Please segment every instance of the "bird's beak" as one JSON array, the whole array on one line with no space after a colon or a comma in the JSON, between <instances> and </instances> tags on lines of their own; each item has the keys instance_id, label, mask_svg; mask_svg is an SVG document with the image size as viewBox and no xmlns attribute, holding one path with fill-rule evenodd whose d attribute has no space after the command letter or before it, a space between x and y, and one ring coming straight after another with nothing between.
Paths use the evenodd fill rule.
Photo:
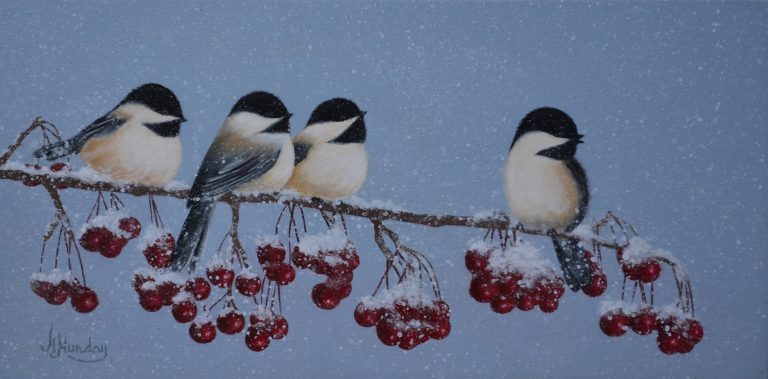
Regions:
<instances>
[{"instance_id":1,"label":"bird's beak","mask_svg":"<svg viewBox=\"0 0 768 379\"><path fill-rule=\"evenodd\" d=\"M180 120L181 124L182 123L189 121L183 117L181 117Z\"/></svg>"},{"instance_id":2,"label":"bird's beak","mask_svg":"<svg viewBox=\"0 0 768 379\"><path fill-rule=\"evenodd\" d=\"M577 134L577 137L574 139L572 139L578 143L585 143L582 140L584 136L585 135L580 134Z\"/></svg>"},{"instance_id":3,"label":"bird's beak","mask_svg":"<svg viewBox=\"0 0 768 379\"><path fill-rule=\"evenodd\" d=\"M363 118L367 113L367 111L361 111L360 114L360 116L358 117Z\"/></svg>"},{"instance_id":4,"label":"bird's beak","mask_svg":"<svg viewBox=\"0 0 768 379\"><path fill-rule=\"evenodd\" d=\"M286 117L285 115L285 119L290 119L293 115L292 113L288 113Z\"/></svg>"}]
</instances>

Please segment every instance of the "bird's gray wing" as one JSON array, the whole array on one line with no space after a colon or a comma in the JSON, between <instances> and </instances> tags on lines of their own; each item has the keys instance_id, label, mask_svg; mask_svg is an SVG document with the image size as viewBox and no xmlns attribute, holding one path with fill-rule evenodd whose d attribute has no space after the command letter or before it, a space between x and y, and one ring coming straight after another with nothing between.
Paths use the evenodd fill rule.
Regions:
<instances>
[{"instance_id":1,"label":"bird's gray wing","mask_svg":"<svg viewBox=\"0 0 768 379\"><path fill-rule=\"evenodd\" d=\"M83 129L70 139L45 146L34 152L35 158L41 158L45 157L48 160L54 160L67 155L79 153L87 141L91 138L109 135L119 128L125 121L110 115L109 112Z\"/></svg>"},{"instance_id":2,"label":"bird's gray wing","mask_svg":"<svg viewBox=\"0 0 768 379\"><path fill-rule=\"evenodd\" d=\"M294 152L295 160L294 165L297 165L306 158L311 148L311 144L299 143L294 143Z\"/></svg>"},{"instance_id":3,"label":"bird's gray wing","mask_svg":"<svg viewBox=\"0 0 768 379\"><path fill-rule=\"evenodd\" d=\"M278 158L280 151L280 146L265 146L253 145L249 150L241 151L229 151L221 148L214 142L204 158L190 192L189 198L190 202L197 200L210 199L237 188L250 181L260 177L274 166Z\"/></svg>"},{"instance_id":4,"label":"bird's gray wing","mask_svg":"<svg viewBox=\"0 0 768 379\"><path fill-rule=\"evenodd\" d=\"M579 188L579 194L578 207L579 211L577 216L568 228L568 232L572 230L577 226L578 226L585 216L588 210L589 198L589 192L587 176L584 170L580 164L575 158L572 157L565 160L565 164L573 176Z\"/></svg>"}]
</instances>

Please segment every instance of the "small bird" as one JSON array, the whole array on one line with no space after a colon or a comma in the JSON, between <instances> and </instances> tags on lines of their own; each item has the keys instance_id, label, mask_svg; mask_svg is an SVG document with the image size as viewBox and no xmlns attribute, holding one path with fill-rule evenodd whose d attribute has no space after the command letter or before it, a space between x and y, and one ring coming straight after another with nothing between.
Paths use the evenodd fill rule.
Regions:
<instances>
[{"instance_id":1,"label":"small bird","mask_svg":"<svg viewBox=\"0 0 768 379\"><path fill-rule=\"evenodd\" d=\"M293 173L286 187L306 196L315 197L325 200L332 200L344 198L354 195L365 181L368 168L368 161L365 147L366 129L364 119L366 112L360 110L354 102L343 98L333 98L322 103L315 108L310 117L305 128L293 139L295 162Z\"/></svg>"},{"instance_id":2,"label":"small bird","mask_svg":"<svg viewBox=\"0 0 768 379\"><path fill-rule=\"evenodd\" d=\"M206 154L202 162L190 191L187 205L189 213L184 223L171 258L171 266L174 271L179 271L189 264L190 272L194 269L204 249L208 227L218 196L230 191L249 192L275 192L280 190L290 178L294 161L294 153L289 133L289 120L291 115L279 98L269 92L255 91L240 98L231 110Z\"/></svg>"},{"instance_id":3,"label":"small bird","mask_svg":"<svg viewBox=\"0 0 768 379\"><path fill-rule=\"evenodd\" d=\"M179 136L181 123L185 122L179 101L171 90L159 84L147 83L134 89L113 109L86 127L70 139L45 146L34 152L35 157L54 160L76 153L93 170L114 180L135 184L162 186L174 178L181 163L182 148Z\"/></svg>"},{"instance_id":4,"label":"small bird","mask_svg":"<svg viewBox=\"0 0 768 379\"><path fill-rule=\"evenodd\" d=\"M577 145L582 142L583 135L578 134L574 121L564 112L554 108L545 107L533 110L521 120L511 145L503 174L506 197L513 214L524 226L542 227L555 232L570 232L582 221L586 214L589 200L588 184L585 171L575 157ZM590 284L592 276L592 269L589 261L577 241L562 239L553 236L552 241L567 284L575 292Z\"/></svg>"}]
</instances>

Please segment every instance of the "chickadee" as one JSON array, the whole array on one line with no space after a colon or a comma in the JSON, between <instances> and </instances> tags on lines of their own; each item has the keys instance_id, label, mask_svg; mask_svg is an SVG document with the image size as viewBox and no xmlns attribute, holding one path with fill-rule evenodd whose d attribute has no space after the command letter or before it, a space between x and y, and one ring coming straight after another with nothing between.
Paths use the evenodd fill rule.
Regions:
<instances>
[{"instance_id":1,"label":"chickadee","mask_svg":"<svg viewBox=\"0 0 768 379\"><path fill-rule=\"evenodd\" d=\"M160 84L148 83L135 88L113 109L92 123L70 139L45 146L34 152L35 157L53 160L73 154L78 154L87 165L96 171L114 180L136 184L159 186L167 184L176 174L181 163L182 149L179 134L181 122L185 122L179 101L173 92Z\"/></svg>"},{"instance_id":2,"label":"chickadee","mask_svg":"<svg viewBox=\"0 0 768 379\"><path fill-rule=\"evenodd\" d=\"M289 120L291 116L282 102L275 96L269 93L257 91L240 98L233 107L203 159L194 182L190 190L187 206L190 210L183 226L171 257L171 266L173 270L178 271L190 264L190 270L194 269L204 249L208 226L215 207L217 197L227 192L236 190L242 192L275 192L280 190L290 178L293 167L294 153L289 134Z\"/></svg>"},{"instance_id":3,"label":"chickadee","mask_svg":"<svg viewBox=\"0 0 768 379\"><path fill-rule=\"evenodd\" d=\"M305 127L293 140L295 156L295 166L291 177L286 186L305 196L316 197L326 200L331 200L349 197L357 192L366 179L368 166L367 154L365 148L366 129L364 121L365 112L360 110L354 102L341 98L333 98L322 103L314 109Z\"/></svg>"},{"instance_id":4,"label":"chickadee","mask_svg":"<svg viewBox=\"0 0 768 379\"><path fill-rule=\"evenodd\" d=\"M588 184L585 171L575 158L576 149L583 136L577 132L577 128L574 122L566 113L554 108L539 108L530 112L521 120L509 151L503 174L507 200L513 214L523 225L541 227L560 232L571 232L582 220L586 215L589 199ZM556 254L562 268L566 282L574 292L590 284L592 276L591 265L577 241L552 238Z\"/></svg>"}]
</instances>

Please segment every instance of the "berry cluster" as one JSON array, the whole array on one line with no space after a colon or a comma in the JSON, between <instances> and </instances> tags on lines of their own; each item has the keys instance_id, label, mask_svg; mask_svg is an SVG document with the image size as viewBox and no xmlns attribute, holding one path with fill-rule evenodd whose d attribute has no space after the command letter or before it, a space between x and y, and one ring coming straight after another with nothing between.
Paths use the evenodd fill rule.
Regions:
<instances>
[{"instance_id":1,"label":"berry cluster","mask_svg":"<svg viewBox=\"0 0 768 379\"><path fill-rule=\"evenodd\" d=\"M283 244L278 241L271 241L273 242L261 243L257 248L257 257L259 262L265 270L266 278L280 285L287 285L294 281L296 274L295 270L290 264L285 262L287 253Z\"/></svg>"},{"instance_id":2,"label":"berry cluster","mask_svg":"<svg viewBox=\"0 0 768 379\"><path fill-rule=\"evenodd\" d=\"M64 174L68 173L71 169L69 165L63 162L58 162L53 164L48 167L43 167L38 164L25 164L26 167L34 170L35 171L41 171L40 174L45 174L45 169L53 173L60 173ZM31 179L26 179L21 182L26 186L33 187L39 185L38 181ZM63 184L57 184L54 186L58 189L66 189L67 186Z\"/></svg>"},{"instance_id":3,"label":"berry cluster","mask_svg":"<svg viewBox=\"0 0 768 379\"><path fill-rule=\"evenodd\" d=\"M312 300L318 308L327 310L334 309L340 302L351 294L352 287L353 273L360 263L360 258L351 242L341 228L332 228L327 233L306 237L293 248L292 261L300 269L308 269L317 274L326 276L326 280L313 286L311 296Z\"/></svg>"},{"instance_id":4,"label":"berry cluster","mask_svg":"<svg viewBox=\"0 0 768 379\"><path fill-rule=\"evenodd\" d=\"M180 275L173 273L158 273L148 269L140 269L134 274L133 283L133 287L139 296L140 305L148 312L157 312L164 306L174 305L176 303L182 303L192 297L196 298L199 293L195 291L199 285L196 279L185 281ZM206 298L210 291L210 285L207 292L203 289ZM188 322L192 319L185 321L176 320L180 322ZM185 293L180 293L183 288ZM176 318L176 312L173 312Z\"/></svg>"},{"instance_id":5,"label":"berry cluster","mask_svg":"<svg viewBox=\"0 0 768 379\"><path fill-rule=\"evenodd\" d=\"M502 314L509 313L515 308L525 311L529 311L538 306L541 311L548 313L556 311L559 305L559 300L565 292L564 282L555 272L549 263L541 258L537 248L527 243L519 241L514 245L506 248L489 244L482 241L472 241L465 257L465 266L473 276L470 283L469 292L472 298L481 303L489 303L493 311Z\"/></svg>"},{"instance_id":6,"label":"berry cluster","mask_svg":"<svg viewBox=\"0 0 768 379\"><path fill-rule=\"evenodd\" d=\"M441 300L430 301L417 294L398 296L398 287L393 291L385 291L379 296L363 298L354 311L354 317L357 323L364 327L376 327L376 332L380 341L387 346L398 346L404 350L410 350L430 339L440 340L448 336L451 329L449 305Z\"/></svg>"},{"instance_id":7,"label":"berry cluster","mask_svg":"<svg viewBox=\"0 0 768 379\"><path fill-rule=\"evenodd\" d=\"M138 250L141 251L150 266L157 269L167 268L170 265L171 255L175 247L175 240L173 234L163 229L155 227L150 227L144 234L137 245Z\"/></svg>"},{"instance_id":8,"label":"berry cluster","mask_svg":"<svg viewBox=\"0 0 768 379\"><path fill-rule=\"evenodd\" d=\"M682 316L675 313L668 313L658 312L649 306L645 306L628 313L621 307L610 310L604 313L600 318L599 324L600 328L607 336L616 337L624 335L629 328L639 335L648 335L657 332L657 345L664 354L689 353L703 338L703 328L699 322L691 317Z\"/></svg>"},{"instance_id":9,"label":"berry cluster","mask_svg":"<svg viewBox=\"0 0 768 379\"><path fill-rule=\"evenodd\" d=\"M35 294L44 299L50 304L55 305L62 305L69 297L71 306L78 312L83 313L88 313L96 309L99 303L96 293L90 288L80 283L78 280L74 279L69 271L63 272L55 268L53 271L47 274L39 273L35 273L31 276L30 287Z\"/></svg>"},{"instance_id":10,"label":"berry cluster","mask_svg":"<svg viewBox=\"0 0 768 379\"><path fill-rule=\"evenodd\" d=\"M266 349L269 345L271 339L276 340L281 339L288 334L288 321L281 315L277 315L270 309L263 306L258 306L250 315L249 320L251 325L247 329L245 337L245 344L250 350L258 352Z\"/></svg>"},{"instance_id":11,"label":"berry cluster","mask_svg":"<svg viewBox=\"0 0 768 379\"><path fill-rule=\"evenodd\" d=\"M655 252L645 241L639 238L633 238L630 245L626 250L622 249L617 250L617 258L622 268L622 271L627 279L644 283L651 283L655 281L660 277L662 269L660 264L653 255L659 252Z\"/></svg>"},{"instance_id":12,"label":"berry cluster","mask_svg":"<svg viewBox=\"0 0 768 379\"><path fill-rule=\"evenodd\" d=\"M136 238L141 232L141 225L137 218L125 215L121 212L108 212L105 214L97 216L84 225L81 230L79 241L80 245L86 250L92 252L98 252L103 256L109 258L114 258L118 256L129 240Z\"/></svg>"}]
</instances>

